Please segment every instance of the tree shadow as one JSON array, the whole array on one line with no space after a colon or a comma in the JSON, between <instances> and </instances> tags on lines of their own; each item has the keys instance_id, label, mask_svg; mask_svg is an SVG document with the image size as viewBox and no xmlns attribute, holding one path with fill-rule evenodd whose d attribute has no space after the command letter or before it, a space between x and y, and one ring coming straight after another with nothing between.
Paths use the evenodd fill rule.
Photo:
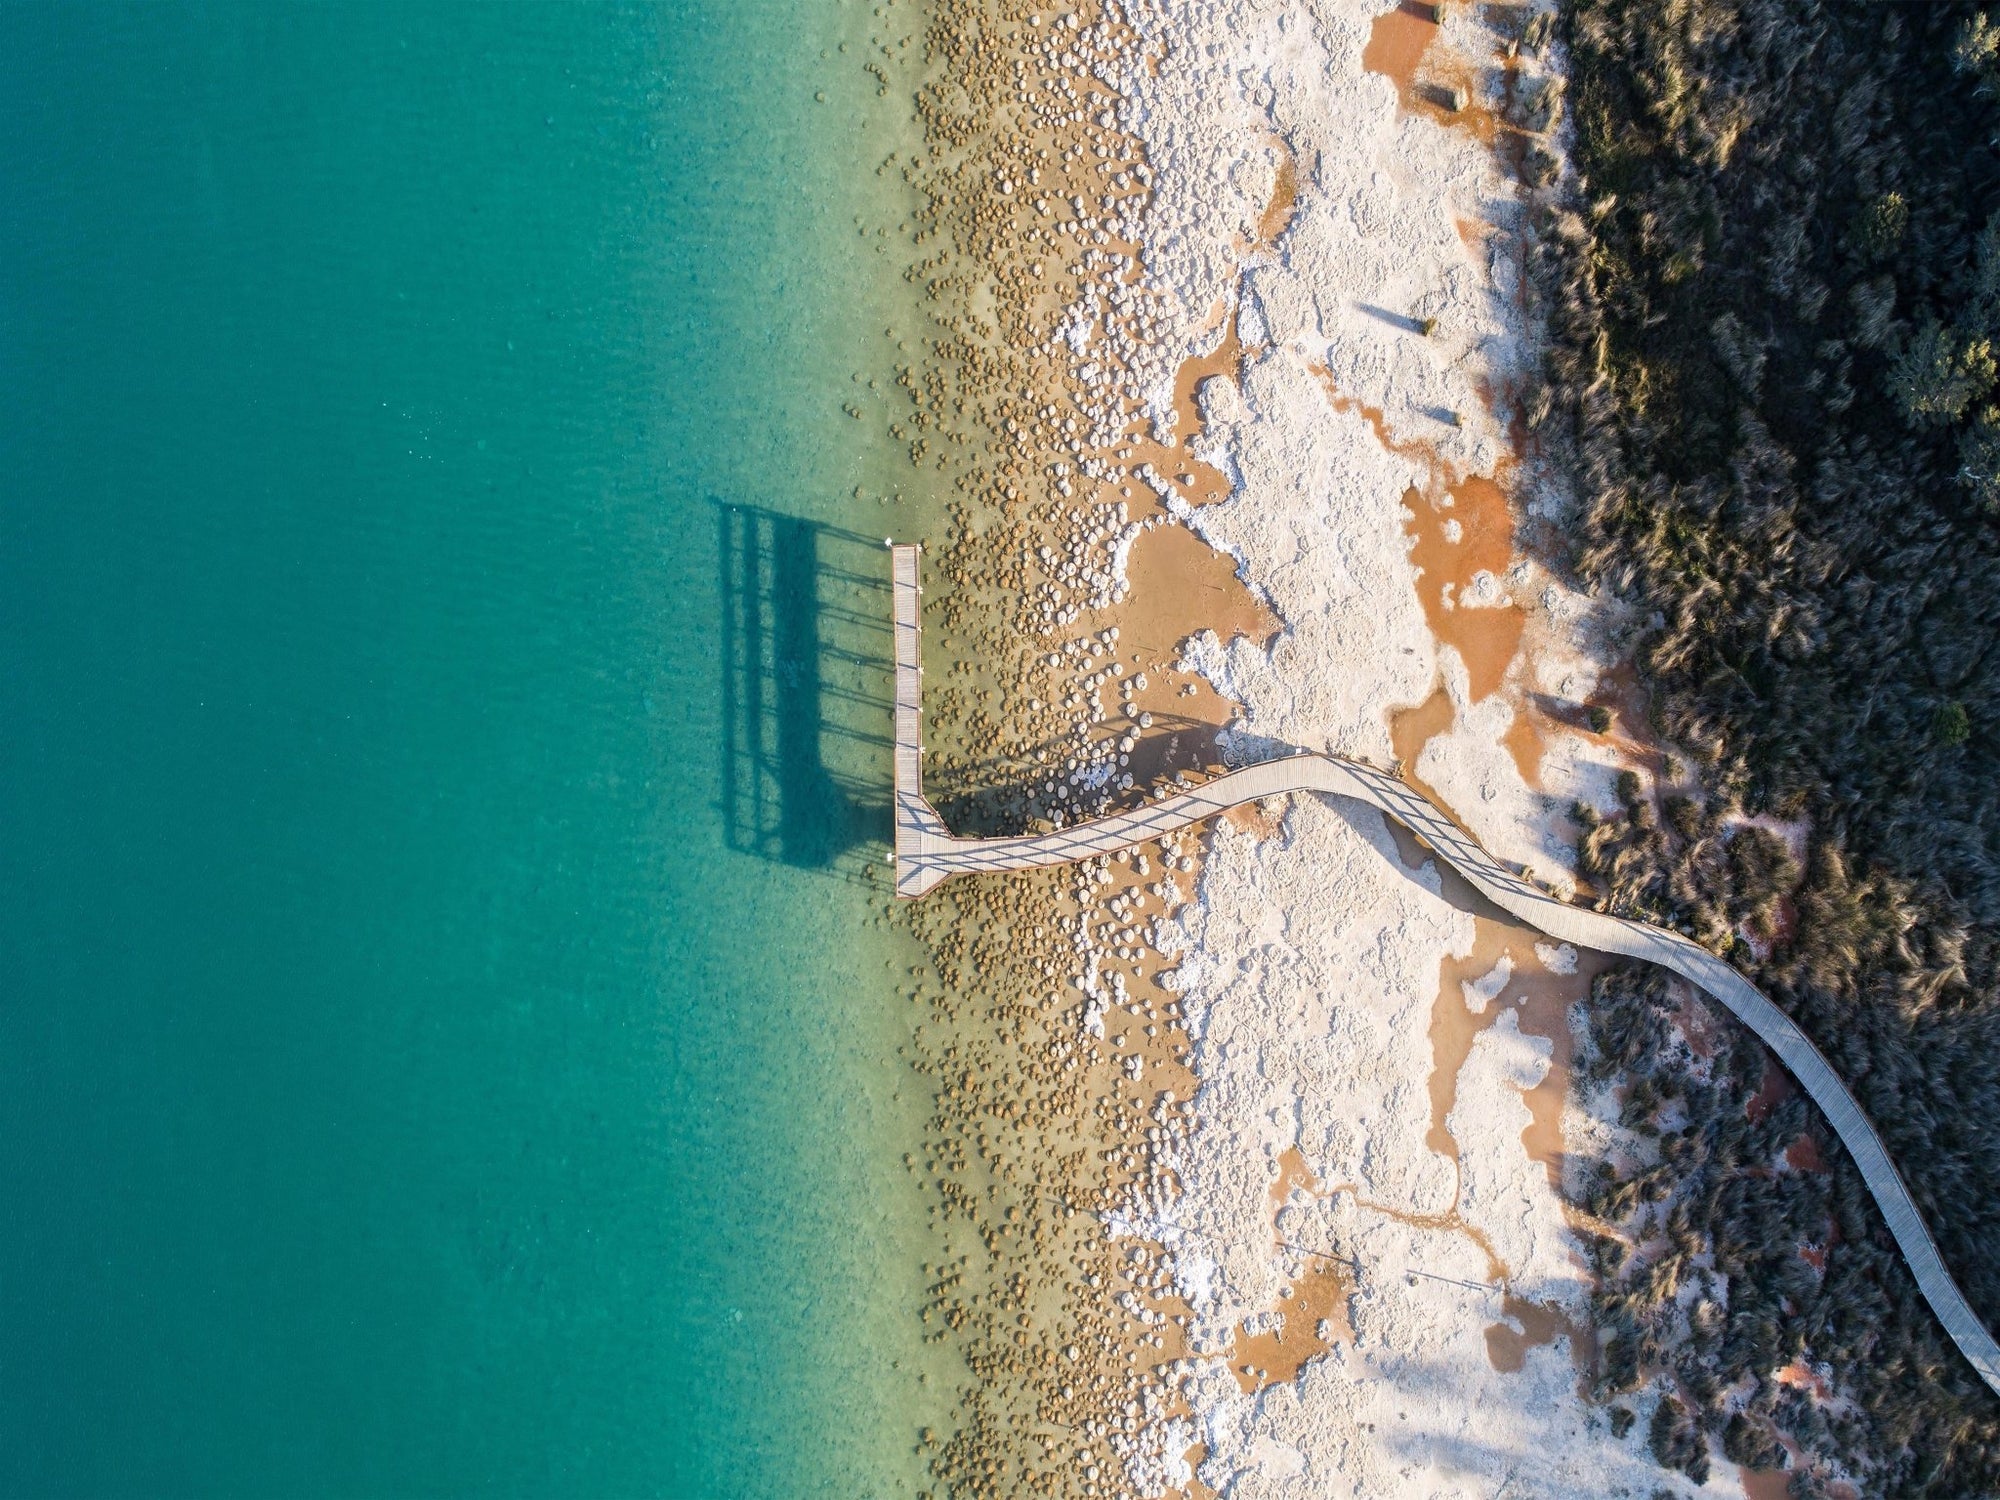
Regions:
<instances>
[{"instance_id":1,"label":"tree shadow","mask_svg":"<svg viewBox=\"0 0 2000 1500\"><path fill-rule=\"evenodd\" d=\"M886 686L892 674L889 559L880 539L754 506L717 505L723 658L722 808L728 847L775 862L870 881L889 831L893 702Z\"/></svg>"}]
</instances>

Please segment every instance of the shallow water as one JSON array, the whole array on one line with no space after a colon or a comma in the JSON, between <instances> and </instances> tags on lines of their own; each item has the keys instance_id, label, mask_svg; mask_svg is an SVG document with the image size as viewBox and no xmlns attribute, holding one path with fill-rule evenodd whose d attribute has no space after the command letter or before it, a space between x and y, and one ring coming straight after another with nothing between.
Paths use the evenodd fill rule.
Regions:
<instances>
[{"instance_id":1,"label":"shallow water","mask_svg":"<svg viewBox=\"0 0 2000 1500\"><path fill-rule=\"evenodd\" d=\"M881 492L908 474L878 401L858 423L839 407L892 357L894 200L863 170L907 138L907 99L859 72L868 12L827 0L725 0L666 8L14 8L0 17L0 439L8 485L0 516L0 1056L0 1493L887 1495L915 1490L917 1427L946 1418L946 1373L916 1337L925 1205L899 1162L924 1106L893 1053L907 1028L879 863L888 775Z\"/></svg>"}]
</instances>

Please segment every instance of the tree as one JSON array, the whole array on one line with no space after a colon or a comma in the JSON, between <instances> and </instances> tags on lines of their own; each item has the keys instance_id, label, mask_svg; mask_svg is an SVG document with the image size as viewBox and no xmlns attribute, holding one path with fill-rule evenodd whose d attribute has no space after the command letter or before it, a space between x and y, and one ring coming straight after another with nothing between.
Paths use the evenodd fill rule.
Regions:
<instances>
[{"instance_id":1,"label":"tree","mask_svg":"<svg viewBox=\"0 0 2000 1500\"><path fill-rule=\"evenodd\" d=\"M1960 438L1959 451L1960 465L1956 477L1988 514L2000 514L2000 408L1987 407Z\"/></svg>"},{"instance_id":2,"label":"tree","mask_svg":"<svg viewBox=\"0 0 2000 1500\"><path fill-rule=\"evenodd\" d=\"M1886 261L1901 244L1909 223L1908 203L1900 193L1892 191L1880 196L1871 203L1861 218L1858 236L1863 253L1871 261Z\"/></svg>"},{"instance_id":3,"label":"tree","mask_svg":"<svg viewBox=\"0 0 2000 1500\"><path fill-rule=\"evenodd\" d=\"M1983 333L1991 333L2000 328L2000 214L1996 214L1987 221L1978 239L1975 250L1975 269L1970 304L1958 321L1961 326Z\"/></svg>"},{"instance_id":4,"label":"tree","mask_svg":"<svg viewBox=\"0 0 2000 1500\"><path fill-rule=\"evenodd\" d=\"M1969 406L1987 392L2000 374L1990 342L1983 338L1964 338L1930 317L1910 340L1889 371L1889 388L1907 422L1916 427L1941 426L1958 420Z\"/></svg>"},{"instance_id":5,"label":"tree","mask_svg":"<svg viewBox=\"0 0 2000 1500\"><path fill-rule=\"evenodd\" d=\"M2000 29L1982 12L1969 19L1960 30L1952 52L1952 63L1955 71L1978 79L1981 90L1989 93L2000 92Z\"/></svg>"}]
</instances>

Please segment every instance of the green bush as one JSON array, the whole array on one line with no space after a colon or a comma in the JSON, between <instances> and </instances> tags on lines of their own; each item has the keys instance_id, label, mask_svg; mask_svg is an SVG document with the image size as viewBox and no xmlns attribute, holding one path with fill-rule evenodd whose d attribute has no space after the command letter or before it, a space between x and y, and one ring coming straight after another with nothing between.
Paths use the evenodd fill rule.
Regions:
<instances>
[{"instance_id":1,"label":"green bush","mask_svg":"<svg viewBox=\"0 0 2000 1500\"><path fill-rule=\"evenodd\" d=\"M1963 25L1953 45L1951 56L1954 69L1979 80L1982 88L1990 92L2000 87L2000 27L1996 27L1986 14L1981 12L1968 19Z\"/></svg>"},{"instance_id":2,"label":"green bush","mask_svg":"<svg viewBox=\"0 0 2000 1500\"><path fill-rule=\"evenodd\" d=\"M1947 425L1956 421L1986 393L2000 374L1990 342L1984 338L1968 338L1931 319L1922 326L1893 364L1888 377L1890 391L1908 422L1919 427Z\"/></svg>"},{"instance_id":3,"label":"green bush","mask_svg":"<svg viewBox=\"0 0 2000 1500\"><path fill-rule=\"evenodd\" d=\"M1857 227L1857 236L1861 253L1871 261L1887 260L1901 245L1909 224L1908 205L1900 193L1892 191L1878 196L1863 211Z\"/></svg>"},{"instance_id":4,"label":"green bush","mask_svg":"<svg viewBox=\"0 0 2000 1500\"><path fill-rule=\"evenodd\" d=\"M1959 466L1956 477L1961 485L1968 490L1981 508L1990 515L2000 515L2000 409L1987 407L1961 437L1958 450Z\"/></svg>"},{"instance_id":5,"label":"green bush","mask_svg":"<svg viewBox=\"0 0 2000 1500\"><path fill-rule=\"evenodd\" d=\"M1621 786L1625 815L1579 820L1579 867L1607 908L1679 926L1742 964L1849 1078L1926 1210L1946 1260L1990 1326L2000 1326L2000 794L1991 757L1965 752L2000 700L2000 149L2000 29L1973 5L1874 6L1783 0L1565 0L1577 196L1539 210L1534 280L1555 334L1537 431L1574 472L1586 503L1576 567L1651 621L1638 648L1650 730L1682 765L1657 815L1635 779ZM1676 1002L1640 970L1613 970L1594 985L1585 1081L1630 1077L1630 1122L1659 1140L1659 1165L1580 1189L1634 1253L1600 1260L1594 1307L1608 1338L1598 1388L1628 1390L1665 1376L1700 1403L1656 1417L1668 1462L1688 1451L1691 1429L1730 1443L1730 1424L1700 1392L1746 1391L1747 1422L1773 1421L1806 1455L1795 1482L1809 1493L1829 1473L1863 1474L1871 1496L2000 1494L2000 1404L1957 1355L1918 1296L1849 1160L1796 1096L1753 1122L1743 1112L1766 1067L1761 1047L1739 1036L1709 1076L1676 1045ZM1799 1357L1827 1367L1845 1399L1836 1419L1773 1376ZM1771 1172L1770 1164L1808 1128L1820 1139L1826 1173ZM1804 857L1745 820L1766 813L1809 832ZM1661 1302L1654 1271L1669 1254L1692 1295Z\"/></svg>"},{"instance_id":6,"label":"green bush","mask_svg":"<svg viewBox=\"0 0 2000 1500\"><path fill-rule=\"evenodd\" d=\"M1969 717L1964 704L1956 702L1949 702L1939 706L1934 719L1934 732L1939 742L1949 747L1962 746L1970 737L1971 729Z\"/></svg>"}]
</instances>

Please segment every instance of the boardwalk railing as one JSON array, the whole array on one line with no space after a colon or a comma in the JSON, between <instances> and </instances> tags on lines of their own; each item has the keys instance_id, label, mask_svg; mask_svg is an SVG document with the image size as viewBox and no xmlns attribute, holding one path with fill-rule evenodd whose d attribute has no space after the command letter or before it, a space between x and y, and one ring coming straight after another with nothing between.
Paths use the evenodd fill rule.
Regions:
<instances>
[{"instance_id":1,"label":"boardwalk railing","mask_svg":"<svg viewBox=\"0 0 2000 1500\"><path fill-rule=\"evenodd\" d=\"M1115 852L1204 820L1242 803L1290 793L1316 792L1365 802L1403 825L1496 906L1558 941L1659 964L1684 978L1721 1003L1776 1054L1823 1113L1857 1165L1921 1291L1954 1342L1987 1385L2000 1394L2000 1348L1945 1266L1921 1213L1873 1124L1823 1054L1788 1016L1725 962L1682 934L1570 905L1505 869L1433 803L1396 777L1367 764L1332 755L1304 753L1239 769L1187 791L1052 833L981 839L955 839L922 792L920 600L919 547L893 548L896 683L895 816L896 895L914 900L955 874L1053 866Z\"/></svg>"}]
</instances>

